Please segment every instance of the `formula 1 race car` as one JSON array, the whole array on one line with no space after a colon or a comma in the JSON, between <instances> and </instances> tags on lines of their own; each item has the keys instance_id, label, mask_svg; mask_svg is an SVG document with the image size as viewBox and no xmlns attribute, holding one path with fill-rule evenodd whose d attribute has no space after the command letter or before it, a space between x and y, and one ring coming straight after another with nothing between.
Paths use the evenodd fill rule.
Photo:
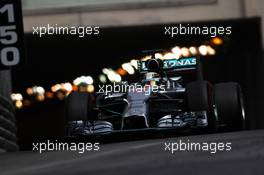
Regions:
<instances>
[{"instance_id":1,"label":"formula 1 race car","mask_svg":"<svg viewBox=\"0 0 264 175\"><path fill-rule=\"evenodd\" d=\"M232 82L228 82L212 85L207 81L203 80L202 75L200 59L196 57L191 57L176 59L163 60L156 58L154 53L150 59L143 61L138 61L138 70L143 78L140 82L129 85L127 82L115 83L111 85L119 91L105 92L101 92L94 95L84 92L72 92L68 97L66 102L67 124L67 136L90 135L100 135L118 132L135 131L152 129L157 130L175 129L180 128L198 129L209 131L216 131L220 128L226 128L230 130L242 130L245 126L245 115L244 106L241 88L238 83Z\"/></svg>"}]
</instances>

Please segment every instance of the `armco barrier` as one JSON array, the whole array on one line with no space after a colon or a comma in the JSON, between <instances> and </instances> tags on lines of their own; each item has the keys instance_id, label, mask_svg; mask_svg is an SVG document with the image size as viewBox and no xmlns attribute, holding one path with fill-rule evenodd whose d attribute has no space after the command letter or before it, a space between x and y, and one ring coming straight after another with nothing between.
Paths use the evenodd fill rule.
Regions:
<instances>
[{"instance_id":1,"label":"armco barrier","mask_svg":"<svg viewBox=\"0 0 264 175\"><path fill-rule=\"evenodd\" d=\"M15 114L14 116L15 112L12 102L10 98L12 86L11 85L11 75L10 70L4 70L0 71L0 154L1 152L10 151L17 151L18 149L16 133L17 132Z\"/></svg>"}]
</instances>

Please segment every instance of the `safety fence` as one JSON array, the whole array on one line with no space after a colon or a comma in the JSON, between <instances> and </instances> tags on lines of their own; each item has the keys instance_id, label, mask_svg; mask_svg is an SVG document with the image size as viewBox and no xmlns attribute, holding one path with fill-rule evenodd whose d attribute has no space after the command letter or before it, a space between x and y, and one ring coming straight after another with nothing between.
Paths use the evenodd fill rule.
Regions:
<instances>
[{"instance_id":1,"label":"safety fence","mask_svg":"<svg viewBox=\"0 0 264 175\"><path fill-rule=\"evenodd\" d=\"M18 149L16 133L17 131L15 114L15 110L11 100L10 101L11 87L11 80L10 71L0 71L0 152L13 151L17 151Z\"/></svg>"}]
</instances>

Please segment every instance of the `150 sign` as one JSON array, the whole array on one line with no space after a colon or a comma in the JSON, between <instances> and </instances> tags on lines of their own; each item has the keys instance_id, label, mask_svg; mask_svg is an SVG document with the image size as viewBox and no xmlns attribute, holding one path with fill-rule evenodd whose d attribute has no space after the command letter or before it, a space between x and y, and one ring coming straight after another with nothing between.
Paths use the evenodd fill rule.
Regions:
<instances>
[{"instance_id":1,"label":"150 sign","mask_svg":"<svg viewBox=\"0 0 264 175\"><path fill-rule=\"evenodd\" d=\"M22 17L21 8L21 4L20 0L1 0L0 3L0 68L7 68L13 66L19 65L23 59L24 55L24 51L23 36L24 35L23 28Z\"/></svg>"}]
</instances>

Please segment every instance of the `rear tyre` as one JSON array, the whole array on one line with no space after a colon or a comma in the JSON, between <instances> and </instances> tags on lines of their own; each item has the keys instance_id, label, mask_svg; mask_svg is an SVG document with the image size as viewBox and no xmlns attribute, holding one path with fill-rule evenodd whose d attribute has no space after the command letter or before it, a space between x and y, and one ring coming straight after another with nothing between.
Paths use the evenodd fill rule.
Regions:
<instances>
[{"instance_id":1,"label":"rear tyre","mask_svg":"<svg viewBox=\"0 0 264 175\"><path fill-rule=\"evenodd\" d=\"M213 107L212 88L208 81L196 81L188 84L187 83L186 89L186 93L187 103L189 110L195 112L202 111L206 111L207 113L208 127L209 131L216 131L217 127L215 115L214 117L213 112Z\"/></svg>"},{"instance_id":2,"label":"rear tyre","mask_svg":"<svg viewBox=\"0 0 264 175\"><path fill-rule=\"evenodd\" d=\"M241 130L245 128L245 113L243 97L241 88L238 83L232 82L228 82L226 83L220 83L215 85L214 88L215 113L219 121L219 125L225 126L226 129L231 130Z\"/></svg>"},{"instance_id":3,"label":"rear tyre","mask_svg":"<svg viewBox=\"0 0 264 175\"><path fill-rule=\"evenodd\" d=\"M83 92L72 92L68 97L66 101L66 111L67 121L69 122L74 121L78 121L82 120L83 121L87 121L90 116L88 116L92 109L91 108L92 99L90 94Z\"/></svg>"}]
</instances>

